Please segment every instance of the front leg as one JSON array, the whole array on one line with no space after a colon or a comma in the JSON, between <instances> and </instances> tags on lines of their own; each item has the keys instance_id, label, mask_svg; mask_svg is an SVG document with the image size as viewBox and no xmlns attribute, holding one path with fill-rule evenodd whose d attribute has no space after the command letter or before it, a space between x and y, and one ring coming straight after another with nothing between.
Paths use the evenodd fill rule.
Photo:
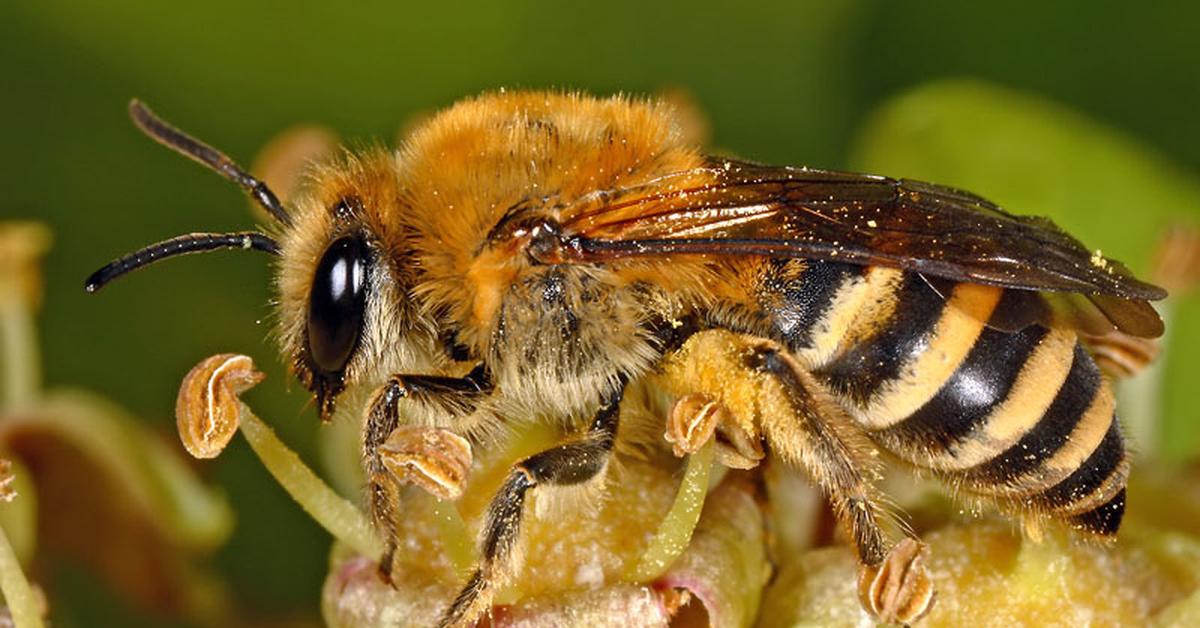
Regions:
<instances>
[{"instance_id":1,"label":"front leg","mask_svg":"<svg viewBox=\"0 0 1200 628\"><path fill-rule=\"evenodd\" d=\"M568 486L584 483L600 475L607 465L615 442L619 419L619 407L625 385L623 377L619 388L604 399L587 433L577 440L559 445L536 454L516 464L489 505L482 531L479 565L438 624L443 627L466 625L475 620L490 603L496 590L518 565L514 549L518 541L527 491L538 486Z\"/></svg>"},{"instance_id":2,"label":"front leg","mask_svg":"<svg viewBox=\"0 0 1200 628\"><path fill-rule=\"evenodd\" d=\"M383 403L388 407L382 410L395 414L397 405L402 398L414 406L417 411L424 414L450 418L464 417L472 413L483 399L489 396L495 388L485 365L481 363L463 377L405 374L392 376L387 383L377 392L372 404Z\"/></svg>"},{"instance_id":3,"label":"front leg","mask_svg":"<svg viewBox=\"0 0 1200 628\"><path fill-rule=\"evenodd\" d=\"M394 507L398 483L412 481L441 498L451 499L460 494L471 462L470 447L466 440L448 430L399 425L399 405L402 399L417 406L415 410L453 419L470 415L493 390L485 365L480 365L462 378L422 375L395 375L372 396L365 419L363 453L370 515L376 526L385 532L385 551L380 561L380 575L389 581L396 541L390 531L394 526Z\"/></svg>"}]
</instances>

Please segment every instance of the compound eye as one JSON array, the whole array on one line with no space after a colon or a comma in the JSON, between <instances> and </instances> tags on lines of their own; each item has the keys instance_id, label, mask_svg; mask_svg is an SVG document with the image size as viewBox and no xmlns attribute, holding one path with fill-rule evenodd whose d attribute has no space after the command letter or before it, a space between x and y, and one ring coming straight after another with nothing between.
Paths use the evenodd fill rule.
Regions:
<instances>
[{"instance_id":1,"label":"compound eye","mask_svg":"<svg viewBox=\"0 0 1200 628\"><path fill-rule=\"evenodd\" d=\"M336 240L329 245L317 266L311 289L307 325L307 337L310 357L316 369L328 375L340 373L348 362L358 342L363 324L366 295L366 277L369 252L366 244L360 236L346 236Z\"/></svg>"}]
</instances>

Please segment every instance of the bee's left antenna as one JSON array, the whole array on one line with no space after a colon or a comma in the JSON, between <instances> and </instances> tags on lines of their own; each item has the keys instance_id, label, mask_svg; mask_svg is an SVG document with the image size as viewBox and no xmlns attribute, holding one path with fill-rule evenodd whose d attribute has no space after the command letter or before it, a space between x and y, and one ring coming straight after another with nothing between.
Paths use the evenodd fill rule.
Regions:
<instances>
[{"instance_id":1,"label":"bee's left antenna","mask_svg":"<svg viewBox=\"0 0 1200 628\"><path fill-rule=\"evenodd\" d=\"M133 122L148 136L167 147L206 166L245 189L272 217L284 226L292 226L292 219L276 195L261 181L251 175L220 151L193 137L168 123L158 116L139 100L133 99L130 103L128 109Z\"/></svg>"}]
</instances>

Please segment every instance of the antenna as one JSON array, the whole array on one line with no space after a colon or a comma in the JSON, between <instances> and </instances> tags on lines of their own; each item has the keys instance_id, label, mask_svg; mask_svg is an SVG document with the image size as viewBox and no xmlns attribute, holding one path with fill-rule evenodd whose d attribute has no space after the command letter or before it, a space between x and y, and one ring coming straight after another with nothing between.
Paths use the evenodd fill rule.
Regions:
<instances>
[{"instance_id":1,"label":"antenna","mask_svg":"<svg viewBox=\"0 0 1200 628\"><path fill-rule=\"evenodd\" d=\"M130 272L158 261L182 255L225 249L236 249L257 250L277 255L280 251L278 242L270 237L257 232L238 232L234 233L194 233L180 236L149 245L111 262L89 276L85 283L85 290L90 293L94 293L111 281Z\"/></svg>"},{"instance_id":2,"label":"antenna","mask_svg":"<svg viewBox=\"0 0 1200 628\"><path fill-rule=\"evenodd\" d=\"M284 226L292 226L291 217L278 198L264 183L251 175L220 151L178 129L159 117L139 100L133 98L128 107L129 114L136 126L148 136L163 145L209 168L245 189L255 201L270 213L273 218Z\"/></svg>"}]
</instances>

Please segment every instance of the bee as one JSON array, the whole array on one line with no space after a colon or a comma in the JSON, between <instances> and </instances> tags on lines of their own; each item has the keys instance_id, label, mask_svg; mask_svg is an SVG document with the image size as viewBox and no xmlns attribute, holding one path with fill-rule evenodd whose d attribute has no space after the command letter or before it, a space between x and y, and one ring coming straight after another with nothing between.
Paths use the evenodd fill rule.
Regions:
<instances>
[{"instance_id":1,"label":"bee","mask_svg":"<svg viewBox=\"0 0 1200 628\"><path fill-rule=\"evenodd\" d=\"M368 509L385 538L399 513L393 482L402 467L453 498L472 444L499 424L552 420L578 428L580 435L516 463L489 505L481 535L479 563L443 617L443 626L469 623L485 611L498 582L515 568L524 504L530 493L586 483L604 474L617 436L622 396L631 383L651 382L678 398L665 431L681 454L719 438L726 464L752 468L767 453L805 471L829 498L857 553L865 601L897 551L912 559L914 544L887 540L867 458L874 447L1029 521L1059 521L1098 538L1116 535L1124 511L1128 458L1109 385L1089 351L1089 337L1158 337L1163 324L1149 303L1166 295L1044 220L1013 215L973 194L929 183L806 168L776 167L706 155L682 134L670 106L658 102L563 93L501 91L456 104L424 123L395 152L367 149L314 168L308 190L286 208L268 188L218 151L172 127L135 100L130 116L146 135L238 183L275 221L264 232L195 233L156 243L110 263L87 279L88 292L148 263L192 252L248 248L277 256L278 330L284 356L327 420L348 387L376 390L362 410ZM413 428L438 431L441 457L411 448ZM919 574L885 576L911 591ZM390 578L390 551L379 567Z\"/></svg>"}]
</instances>

